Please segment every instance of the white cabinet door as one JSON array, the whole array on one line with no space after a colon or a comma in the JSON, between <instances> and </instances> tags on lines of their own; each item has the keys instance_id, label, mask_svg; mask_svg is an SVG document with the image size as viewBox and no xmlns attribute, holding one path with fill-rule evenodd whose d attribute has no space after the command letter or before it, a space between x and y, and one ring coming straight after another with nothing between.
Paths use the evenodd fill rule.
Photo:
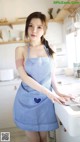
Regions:
<instances>
[{"instance_id":1,"label":"white cabinet door","mask_svg":"<svg viewBox=\"0 0 80 142\"><path fill-rule=\"evenodd\" d=\"M78 137L73 137L69 135L69 134L65 129L63 125L61 125L60 124L59 129L56 130L56 142L80 142L80 136Z\"/></svg>"},{"instance_id":2,"label":"white cabinet door","mask_svg":"<svg viewBox=\"0 0 80 142\"><path fill-rule=\"evenodd\" d=\"M47 40L55 44L58 43L62 43L63 38L62 37L62 24L54 22L49 22L48 25L47 31L45 37Z\"/></svg>"},{"instance_id":3,"label":"white cabinet door","mask_svg":"<svg viewBox=\"0 0 80 142\"><path fill-rule=\"evenodd\" d=\"M13 106L14 100L16 93L17 90L19 85L18 84L16 85L10 85L0 86L0 128L6 128L15 126L13 119Z\"/></svg>"}]
</instances>

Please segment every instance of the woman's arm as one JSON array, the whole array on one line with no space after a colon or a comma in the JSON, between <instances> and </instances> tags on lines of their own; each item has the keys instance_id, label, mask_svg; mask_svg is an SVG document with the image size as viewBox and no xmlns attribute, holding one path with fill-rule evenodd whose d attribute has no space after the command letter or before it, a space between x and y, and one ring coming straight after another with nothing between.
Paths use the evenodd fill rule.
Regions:
<instances>
[{"instance_id":1,"label":"woman's arm","mask_svg":"<svg viewBox=\"0 0 80 142\"><path fill-rule=\"evenodd\" d=\"M58 85L57 84L55 74L53 70L51 80L52 87L58 96L59 94L60 96L60 93L58 89Z\"/></svg>"},{"instance_id":2,"label":"woman's arm","mask_svg":"<svg viewBox=\"0 0 80 142\"><path fill-rule=\"evenodd\" d=\"M59 92L58 86L56 80L55 74L53 70L51 80L53 81L51 81L53 89L56 93L56 94L62 98L63 98L63 100L67 101L71 99L75 99L74 98L70 93L70 95L64 94L60 91Z\"/></svg>"},{"instance_id":3,"label":"woman's arm","mask_svg":"<svg viewBox=\"0 0 80 142\"><path fill-rule=\"evenodd\" d=\"M24 82L29 86L34 89L44 94L50 99L54 102L55 101L59 103L61 103L62 100L59 100L61 99L55 96L56 93L54 92L55 93L52 92L48 89L40 84L32 78L29 76L28 75L25 71L24 68L24 51L22 47L18 47L17 49L16 47L15 54L15 59L17 68L20 76L23 82Z\"/></svg>"}]
</instances>

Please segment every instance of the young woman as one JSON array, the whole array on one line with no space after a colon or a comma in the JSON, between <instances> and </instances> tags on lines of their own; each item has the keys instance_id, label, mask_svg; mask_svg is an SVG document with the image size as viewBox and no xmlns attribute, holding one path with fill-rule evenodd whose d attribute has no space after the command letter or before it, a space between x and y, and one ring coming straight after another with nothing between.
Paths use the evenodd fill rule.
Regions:
<instances>
[{"instance_id":1,"label":"young woman","mask_svg":"<svg viewBox=\"0 0 80 142\"><path fill-rule=\"evenodd\" d=\"M58 91L55 81L54 76L54 70L52 70L53 66L52 61L54 52L50 47L47 40L44 37L47 28L46 21L46 16L40 12L36 12L32 13L27 17L25 29L25 35L27 39L28 37L29 42L23 47L17 47L15 51L15 55L16 65L22 81L18 90L17 93L14 104L14 120L17 126L23 130L25 130L27 137L28 141L25 142L47 142L47 132L51 130L54 130L58 128L58 124L55 113L54 106L54 102L61 103L59 104L65 103L65 101L71 97L68 96L66 97ZM52 90L53 87L53 92Z\"/></svg>"}]
</instances>

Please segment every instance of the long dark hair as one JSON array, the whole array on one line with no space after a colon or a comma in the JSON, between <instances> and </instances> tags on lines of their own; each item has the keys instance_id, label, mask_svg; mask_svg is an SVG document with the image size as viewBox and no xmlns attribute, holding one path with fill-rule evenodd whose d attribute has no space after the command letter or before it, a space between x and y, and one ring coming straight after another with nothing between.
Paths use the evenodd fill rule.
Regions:
<instances>
[{"instance_id":1,"label":"long dark hair","mask_svg":"<svg viewBox=\"0 0 80 142\"><path fill-rule=\"evenodd\" d=\"M28 29L30 22L33 18L38 18L42 21L41 22L45 24L45 32L46 34L47 24L47 20L45 15L40 12L35 12L31 13L27 18L26 21L25 32L25 36L28 37ZM54 52L50 47L47 40L43 37L45 36L42 36L41 39L41 43L45 45L49 52L49 55L52 56Z\"/></svg>"}]
</instances>

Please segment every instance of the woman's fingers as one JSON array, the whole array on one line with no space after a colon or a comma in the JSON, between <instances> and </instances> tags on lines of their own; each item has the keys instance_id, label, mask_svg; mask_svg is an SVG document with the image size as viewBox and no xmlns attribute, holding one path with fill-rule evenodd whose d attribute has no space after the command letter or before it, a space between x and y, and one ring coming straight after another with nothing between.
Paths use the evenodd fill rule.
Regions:
<instances>
[{"instance_id":1,"label":"woman's fingers","mask_svg":"<svg viewBox=\"0 0 80 142\"><path fill-rule=\"evenodd\" d=\"M64 104L65 103L65 99L58 96L59 97L55 96L54 98L54 95L51 99L53 103L56 102L60 104Z\"/></svg>"},{"instance_id":2,"label":"woman's fingers","mask_svg":"<svg viewBox=\"0 0 80 142\"><path fill-rule=\"evenodd\" d=\"M52 95L51 98L50 98L53 103L56 102L60 104L66 105L64 104L71 99L74 99L74 96L70 95L66 95L62 94L60 96L56 95Z\"/></svg>"}]
</instances>

